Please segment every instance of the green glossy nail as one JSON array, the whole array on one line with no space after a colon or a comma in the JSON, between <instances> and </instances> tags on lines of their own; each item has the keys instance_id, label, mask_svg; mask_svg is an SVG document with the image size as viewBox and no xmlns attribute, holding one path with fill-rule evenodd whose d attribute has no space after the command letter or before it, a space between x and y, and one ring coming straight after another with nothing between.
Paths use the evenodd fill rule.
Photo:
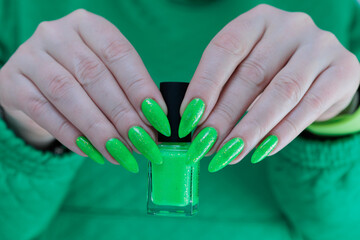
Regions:
<instances>
[{"instance_id":1,"label":"green glossy nail","mask_svg":"<svg viewBox=\"0 0 360 240\"><path fill-rule=\"evenodd\" d=\"M240 138L234 138L230 140L219 150L211 161L208 168L209 172L214 172L218 171L226 166L240 154L244 146L244 141Z\"/></svg>"},{"instance_id":2,"label":"green glossy nail","mask_svg":"<svg viewBox=\"0 0 360 240\"><path fill-rule=\"evenodd\" d=\"M162 164L163 162L159 148L147 132L142 128L138 126L134 126L129 129L128 134L129 139L138 150L141 153L150 161L153 163L158 164Z\"/></svg>"},{"instance_id":3,"label":"green glossy nail","mask_svg":"<svg viewBox=\"0 0 360 240\"><path fill-rule=\"evenodd\" d=\"M270 135L257 147L251 158L251 162L255 164L261 161L271 153L271 152L276 146L278 142L278 140L277 136L273 135Z\"/></svg>"},{"instance_id":4,"label":"green glossy nail","mask_svg":"<svg viewBox=\"0 0 360 240\"><path fill-rule=\"evenodd\" d=\"M211 127L207 127L203 129L202 129L198 135L195 138L191 144L188 151L187 156L187 164L193 164L201 160L210 150L216 141L217 139L217 132L215 128Z\"/></svg>"},{"instance_id":5,"label":"green glossy nail","mask_svg":"<svg viewBox=\"0 0 360 240\"><path fill-rule=\"evenodd\" d=\"M199 98L195 98L188 104L181 118L181 120L179 126L178 134L180 138L182 138L186 136L196 127L202 116L205 110L205 105L204 101Z\"/></svg>"},{"instance_id":6,"label":"green glossy nail","mask_svg":"<svg viewBox=\"0 0 360 240\"><path fill-rule=\"evenodd\" d=\"M105 162L104 158L101 154L91 143L86 137L82 136L81 136L76 139L76 143L77 145L80 149L82 151L90 158L96 162L100 164L104 164Z\"/></svg>"},{"instance_id":7,"label":"green glossy nail","mask_svg":"<svg viewBox=\"0 0 360 240\"><path fill-rule=\"evenodd\" d=\"M115 160L119 163L126 169L131 172L136 173L140 170L137 163L135 159L131 153L127 148L119 139L113 138L107 141L105 146L108 151Z\"/></svg>"},{"instance_id":8,"label":"green glossy nail","mask_svg":"<svg viewBox=\"0 0 360 240\"><path fill-rule=\"evenodd\" d=\"M142 111L146 118L155 129L164 135L169 137L171 135L171 131L170 124L167 117L161 108L155 100L148 98L147 97L142 103L141 107Z\"/></svg>"}]
</instances>

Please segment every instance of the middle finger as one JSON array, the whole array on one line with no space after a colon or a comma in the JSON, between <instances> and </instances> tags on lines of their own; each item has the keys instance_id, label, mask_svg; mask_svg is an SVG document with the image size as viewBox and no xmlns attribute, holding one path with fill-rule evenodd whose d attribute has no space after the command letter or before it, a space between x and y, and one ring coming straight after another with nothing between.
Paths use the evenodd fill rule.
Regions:
<instances>
[{"instance_id":1,"label":"middle finger","mask_svg":"<svg viewBox=\"0 0 360 240\"><path fill-rule=\"evenodd\" d=\"M77 34L74 31L71 38L76 40L71 42L66 40L56 48L52 46L53 42L48 42L47 48L52 57L53 57L72 73L88 94L101 110L114 125L127 144L135 150L135 148L127 136L128 130L133 126L140 126L145 129L155 140L155 136L152 130L142 121L137 113L128 100L125 94L109 70L97 56L97 55L88 48Z\"/></svg>"}]
</instances>

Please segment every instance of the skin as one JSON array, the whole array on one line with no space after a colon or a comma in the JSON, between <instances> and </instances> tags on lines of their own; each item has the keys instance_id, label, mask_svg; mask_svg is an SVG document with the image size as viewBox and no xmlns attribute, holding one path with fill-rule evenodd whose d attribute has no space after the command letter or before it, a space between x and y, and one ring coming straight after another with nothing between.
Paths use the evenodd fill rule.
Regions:
<instances>
[{"instance_id":1,"label":"skin","mask_svg":"<svg viewBox=\"0 0 360 240\"><path fill-rule=\"evenodd\" d=\"M359 85L360 73L359 63L355 55L346 50L332 33L321 30L317 27L309 16L304 13L292 13L283 11L267 5L260 5L239 16L223 28L211 41L205 50L189 86L181 107L182 113L191 99L200 98L204 100L206 108L195 135L205 127L214 127L218 132L219 137L210 154L219 149L232 138L239 137L244 140L244 150L232 161L233 165L242 159L268 135L277 135L279 142L271 154L275 154L288 144L301 132L314 121L324 121L337 115L350 103ZM249 110L246 116L237 124L237 122L247 109Z\"/></svg>"},{"instance_id":2,"label":"skin","mask_svg":"<svg viewBox=\"0 0 360 240\"><path fill-rule=\"evenodd\" d=\"M9 120L13 126L22 126L21 136L31 144L39 146L46 146L55 138L71 150L81 155L85 156L76 145L75 140L80 136L86 136L97 150L111 163L118 164L108 152L105 147L106 142L113 137L122 141L128 149L135 150L128 137L128 129L133 126L139 126L146 130L154 140L156 135L141 111L141 104L145 98L154 99L166 114L167 110L161 94L146 69L140 57L134 48L115 26L103 18L84 10L78 10L58 20L41 23L31 38L21 45L0 71L0 104L4 107Z\"/></svg>"},{"instance_id":3,"label":"skin","mask_svg":"<svg viewBox=\"0 0 360 240\"><path fill-rule=\"evenodd\" d=\"M181 115L191 99L198 98L204 100L206 108L195 135L205 127L214 127L218 132L218 140L210 152L218 150L229 140L238 137L244 140L244 149L232 163L240 161L253 148L268 135L277 135L279 141L272 155L282 149L312 122L330 119L342 111L349 103L359 85L360 74L359 63L356 57L342 46L333 34L319 29L307 14L286 12L267 5L259 5L230 22L213 38L205 50L188 89L181 107ZM109 162L117 163L108 153L105 148L106 140L116 137L121 140L129 149L134 148L128 138L127 131L132 126L142 126L154 139L154 134L141 111L141 103L146 98L153 98L167 112L163 99L133 47L115 27L103 18L83 10L78 10L63 18L55 21L41 23L32 37L21 46L0 71L0 103L16 124L24 127L24 137L30 142L48 143L54 137L74 152L84 155L76 146L75 139L84 134ZM248 108L250 112L237 124L238 120Z\"/></svg>"}]
</instances>

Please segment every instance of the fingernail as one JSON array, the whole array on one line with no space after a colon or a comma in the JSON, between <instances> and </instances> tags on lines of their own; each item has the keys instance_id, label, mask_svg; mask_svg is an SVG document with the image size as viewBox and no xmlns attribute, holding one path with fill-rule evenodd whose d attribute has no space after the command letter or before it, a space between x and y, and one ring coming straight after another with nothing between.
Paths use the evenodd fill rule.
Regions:
<instances>
[{"instance_id":1,"label":"fingernail","mask_svg":"<svg viewBox=\"0 0 360 240\"><path fill-rule=\"evenodd\" d=\"M105 162L104 158L101 153L97 150L85 136L81 136L76 139L76 143L77 145L80 149L82 151L90 158L96 162L100 164L104 164Z\"/></svg>"},{"instance_id":2,"label":"fingernail","mask_svg":"<svg viewBox=\"0 0 360 240\"><path fill-rule=\"evenodd\" d=\"M135 126L130 128L128 132L128 136L130 140L139 152L143 154L147 159L153 163L158 164L162 164L163 161L161 155L159 148L147 132L142 128L138 126Z\"/></svg>"},{"instance_id":3,"label":"fingernail","mask_svg":"<svg viewBox=\"0 0 360 240\"><path fill-rule=\"evenodd\" d=\"M230 163L233 160L240 154L244 146L244 141L240 138L234 138L230 140L219 150L211 161L208 168L209 172L215 172L220 170Z\"/></svg>"},{"instance_id":4,"label":"fingernail","mask_svg":"<svg viewBox=\"0 0 360 240\"><path fill-rule=\"evenodd\" d=\"M273 135L270 135L257 147L251 158L251 162L254 164L259 162L261 161L271 153L271 152L276 146L278 142L278 140L277 136Z\"/></svg>"},{"instance_id":5,"label":"fingernail","mask_svg":"<svg viewBox=\"0 0 360 240\"><path fill-rule=\"evenodd\" d=\"M195 98L188 104L181 118L181 120L179 126L178 134L180 138L182 138L186 136L196 127L202 116L205 110L205 103L199 98Z\"/></svg>"},{"instance_id":6,"label":"fingernail","mask_svg":"<svg viewBox=\"0 0 360 240\"><path fill-rule=\"evenodd\" d=\"M201 160L210 150L216 141L217 139L217 132L215 128L211 127L207 127L203 129L202 129L198 135L195 138L191 144L188 151L187 156L187 164L193 164Z\"/></svg>"},{"instance_id":7,"label":"fingernail","mask_svg":"<svg viewBox=\"0 0 360 240\"><path fill-rule=\"evenodd\" d=\"M147 97L142 103L141 107L142 111L146 118L154 128L162 134L168 137L171 135L171 131L170 124L167 117L161 108L155 100L148 98Z\"/></svg>"},{"instance_id":8,"label":"fingernail","mask_svg":"<svg viewBox=\"0 0 360 240\"><path fill-rule=\"evenodd\" d=\"M120 140L115 138L111 138L105 143L106 148L113 158L126 169L131 172L136 173L140 170L137 163L135 159L131 153L128 149Z\"/></svg>"}]
</instances>

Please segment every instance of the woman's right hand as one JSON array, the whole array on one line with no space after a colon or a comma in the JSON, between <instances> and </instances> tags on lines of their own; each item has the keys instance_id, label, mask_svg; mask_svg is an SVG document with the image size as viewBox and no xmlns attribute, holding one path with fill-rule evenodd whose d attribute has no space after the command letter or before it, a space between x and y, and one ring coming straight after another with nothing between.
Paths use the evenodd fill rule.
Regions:
<instances>
[{"instance_id":1,"label":"woman's right hand","mask_svg":"<svg viewBox=\"0 0 360 240\"><path fill-rule=\"evenodd\" d=\"M10 113L17 113L20 119L22 113L26 114L29 118L39 125L68 148L80 155L84 155L76 143L79 136L85 136L100 153L112 163L117 164L115 160L109 153L105 145L109 139L117 138L129 149L136 150L128 136L129 129L133 126L140 126L155 140L154 132L141 110L141 105L144 99L149 98L154 99L160 106L162 110L166 113L166 106L160 92L154 83L135 49L113 24L101 17L83 10L77 10L72 13L56 21L44 22L40 24L31 38L21 45L5 65L0 69L0 104ZM24 122L26 126L30 125Z\"/></svg>"}]
</instances>

